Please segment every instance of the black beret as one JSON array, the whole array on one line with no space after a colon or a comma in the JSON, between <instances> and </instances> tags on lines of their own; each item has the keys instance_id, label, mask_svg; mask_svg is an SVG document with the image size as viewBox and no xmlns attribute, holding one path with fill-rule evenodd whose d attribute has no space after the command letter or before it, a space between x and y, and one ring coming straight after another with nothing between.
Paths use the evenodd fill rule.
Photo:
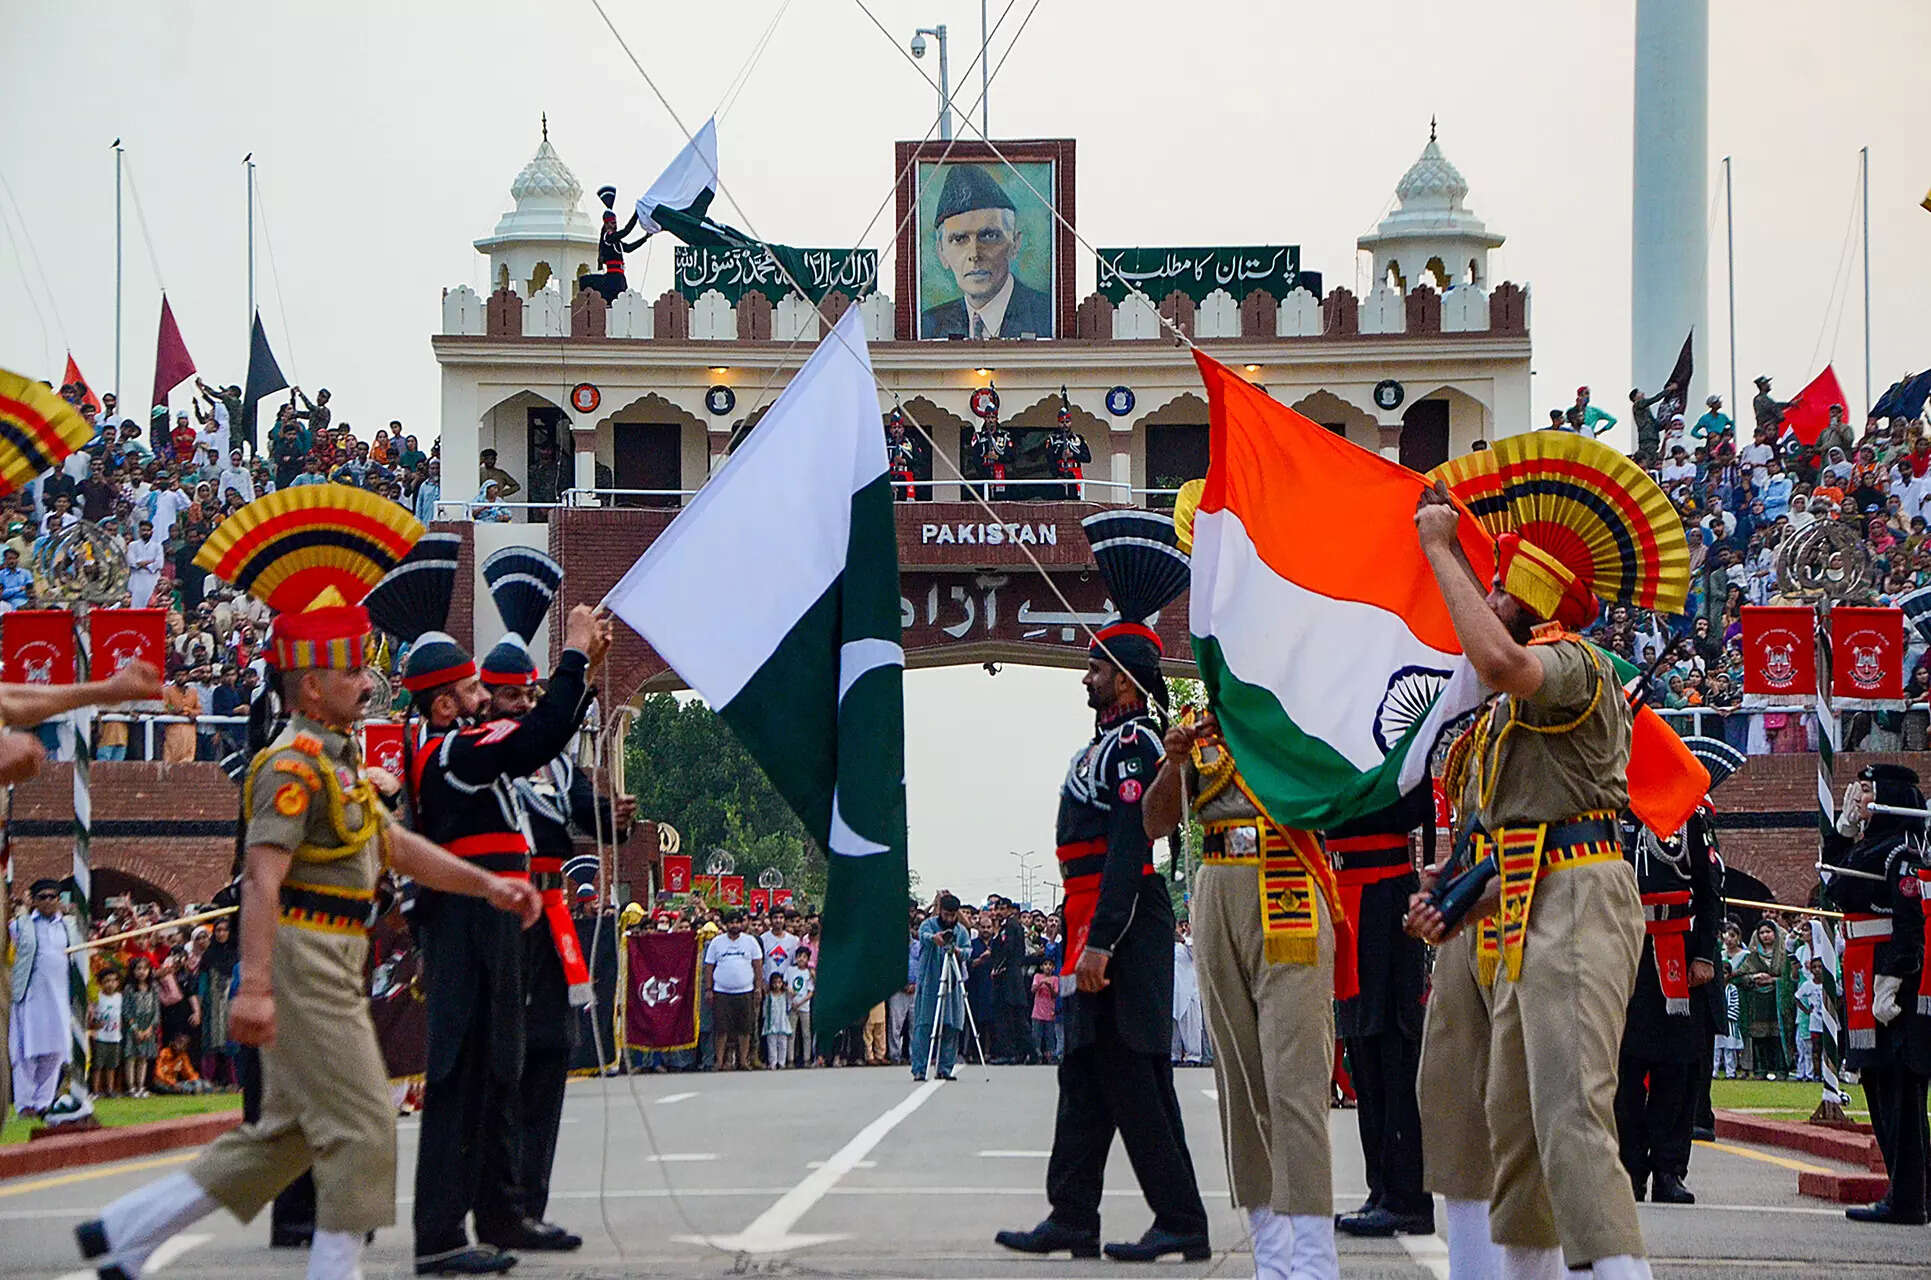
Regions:
<instances>
[{"instance_id":1,"label":"black beret","mask_svg":"<svg viewBox=\"0 0 1931 1280\"><path fill-rule=\"evenodd\" d=\"M946 220L961 213L984 209L1003 209L1016 211L1016 206L997 181L983 167L972 164L957 164L948 166L945 180L935 212L933 225L936 230Z\"/></svg>"}]
</instances>

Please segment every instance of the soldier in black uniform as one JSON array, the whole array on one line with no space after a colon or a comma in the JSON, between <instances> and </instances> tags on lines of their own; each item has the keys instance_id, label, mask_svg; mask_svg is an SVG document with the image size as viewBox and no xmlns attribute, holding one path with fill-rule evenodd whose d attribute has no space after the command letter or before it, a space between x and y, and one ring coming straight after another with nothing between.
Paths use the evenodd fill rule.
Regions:
<instances>
[{"instance_id":1,"label":"soldier in black uniform","mask_svg":"<svg viewBox=\"0 0 1931 1280\"><path fill-rule=\"evenodd\" d=\"M1070 500L1079 500L1082 496L1083 466L1092 460L1091 448L1083 437L1073 430L1070 403L1062 386L1062 403L1058 412L1055 429L1048 441L1047 452L1054 474L1068 482L1058 496Z\"/></svg>"},{"instance_id":2,"label":"soldier in black uniform","mask_svg":"<svg viewBox=\"0 0 1931 1280\"><path fill-rule=\"evenodd\" d=\"M970 440L970 455L977 463L982 476L993 481L989 491L990 500L1004 500L1009 496L1006 482L1008 469L1017 454L1012 436L998 421L996 417L988 417L983 421Z\"/></svg>"},{"instance_id":3,"label":"soldier in black uniform","mask_svg":"<svg viewBox=\"0 0 1931 1280\"><path fill-rule=\"evenodd\" d=\"M1078 990L1064 1005L1066 1051L1058 1070L1059 1100L1046 1184L1051 1214L1030 1231L999 1231L995 1241L1018 1252L1098 1255L1103 1171L1116 1130L1122 1138L1139 1185L1156 1217L1138 1242L1105 1244L1107 1257L1147 1262L1175 1252L1192 1261L1208 1257L1207 1218L1186 1144L1171 1064L1174 915L1164 879L1156 872L1139 802L1159 768L1167 694L1156 633L1141 620L1171 601L1186 582L1186 558L1173 543L1172 522L1145 512L1119 512L1088 517L1087 533L1112 598L1125 617L1099 630L1083 682L1097 718L1095 738L1075 755L1061 788L1056 834L1067 932L1065 972L1075 975ZM1146 575L1120 574L1121 560L1152 555L1176 570L1148 592ZM1117 521L1119 538L1104 538L1095 522ZM1163 538L1166 549L1144 544ZM1157 719L1146 695L1160 707Z\"/></svg>"},{"instance_id":4,"label":"soldier in black uniform","mask_svg":"<svg viewBox=\"0 0 1931 1280\"><path fill-rule=\"evenodd\" d=\"M521 1197L523 1219L541 1225L544 1221L569 1066L584 1021L576 1011L592 999L580 946L565 956L552 929L540 928L525 931L525 1050L519 1090L520 1131L514 1184ZM564 865L573 852L572 826L585 835L613 842L623 839L635 807L631 798L602 799L566 751L514 785L527 817L532 846L531 875L549 914L568 919ZM529 647L562 578L561 566L544 554L521 547L504 549L486 560L482 570L509 633L485 656L478 675L489 691L491 721L524 721L540 700L537 668ZM567 948L579 942L573 926L564 940ZM574 1248L580 1238L565 1232Z\"/></svg>"},{"instance_id":5,"label":"soldier in black uniform","mask_svg":"<svg viewBox=\"0 0 1931 1280\"><path fill-rule=\"evenodd\" d=\"M1826 839L1824 863L1864 873L1859 876L1827 875L1827 897L1845 913L1846 942L1843 969L1846 1014L1845 1065L1861 1073L1873 1129L1891 1181L1888 1195L1875 1204L1845 1211L1852 1221L1921 1225L1927 1222L1927 1158L1926 1081L1931 1075L1931 999L1922 994L1924 965L1923 893L1931 888L1931 873L1925 873L1925 820L1869 811L1871 802L1917 810L1925 806L1916 773L1899 765L1868 765L1847 792L1835 833Z\"/></svg>"},{"instance_id":6,"label":"soldier in black uniform","mask_svg":"<svg viewBox=\"0 0 1931 1280\"><path fill-rule=\"evenodd\" d=\"M895 501L913 501L919 498L916 483L916 452L908 436L901 411L894 407L888 423L886 445L888 472L893 483Z\"/></svg>"},{"instance_id":7,"label":"soldier in black uniform","mask_svg":"<svg viewBox=\"0 0 1931 1280\"><path fill-rule=\"evenodd\" d=\"M1676 835L1660 840L1626 811L1621 820L1623 850L1635 868L1644 911L1646 933L1633 992L1628 1003L1615 1102L1620 1158L1639 1202L1647 1195L1657 1203L1692 1204L1696 1199L1684 1184L1690 1159L1696 1102L1695 1075L1709 1020L1698 1016L1697 1003L1709 999L1709 984L1715 975L1722 906L1715 879L1713 825L1708 811L1700 808Z\"/></svg>"},{"instance_id":8,"label":"soldier in black uniform","mask_svg":"<svg viewBox=\"0 0 1931 1280\"><path fill-rule=\"evenodd\" d=\"M460 899L425 891L417 909L428 995L429 1056L415 1184L416 1274L471 1274L506 1270L516 1259L506 1248L566 1250L582 1243L568 1231L526 1218L517 1189L518 1102L525 1036L524 940ZM554 760L580 726L589 701L585 673L609 649L610 623L581 604L570 612L561 656L545 699L521 721L482 721L490 702L471 658L454 639L436 630L415 637L401 677L424 715L424 732L410 767L418 828L449 851L499 875L525 879L531 873L527 819L513 783ZM465 1220L474 1209L480 1245L470 1245ZM555 935L555 919L540 928Z\"/></svg>"},{"instance_id":9,"label":"soldier in black uniform","mask_svg":"<svg viewBox=\"0 0 1931 1280\"><path fill-rule=\"evenodd\" d=\"M1424 945L1403 928L1410 896L1420 890L1407 835L1415 827L1433 828L1432 794L1424 786L1400 804L1325 833L1353 938L1356 995L1339 1001L1335 1026L1344 1043L1357 1095L1357 1119L1370 1195L1359 1211L1336 1218L1336 1229L1351 1235L1375 1237L1435 1233L1433 1199L1422 1186L1422 1157L1417 1085L1426 981Z\"/></svg>"}]
</instances>

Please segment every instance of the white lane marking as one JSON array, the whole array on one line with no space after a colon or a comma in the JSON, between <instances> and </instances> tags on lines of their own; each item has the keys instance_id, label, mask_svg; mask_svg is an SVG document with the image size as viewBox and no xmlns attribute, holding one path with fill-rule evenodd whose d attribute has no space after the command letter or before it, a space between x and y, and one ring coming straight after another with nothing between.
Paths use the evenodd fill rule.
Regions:
<instances>
[{"instance_id":1,"label":"white lane marking","mask_svg":"<svg viewBox=\"0 0 1931 1280\"><path fill-rule=\"evenodd\" d=\"M213 1239L211 1234L190 1233L177 1235L164 1242L155 1249L142 1269L142 1275L153 1274L164 1269L189 1251ZM91 1269L60 1274L56 1280L95 1280L96 1272Z\"/></svg>"},{"instance_id":2,"label":"white lane marking","mask_svg":"<svg viewBox=\"0 0 1931 1280\"><path fill-rule=\"evenodd\" d=\"M1425 1236L1415 1235L1402 1235L1397 1237L1403 1248L1416 1263L1424 1267L1438 1280L1449 1280L1449 1255L1445 1240L1438 1233Z\"/></svg>"},{"instance_id":3,"label":"white lane marking","mask_svg":"<svg viewBox=\"0 0 1931 1280\"><path fill-rule=\"evenodd\" d=\"M929 1081L914 1088L907 1097L873 1121L781 1198L736 1236L709 1236L708 1243L729 1251L755 1254L772 1253L843 1238L839 1235L792 1234L791 1228L876 1146L942 1086L940 1081ZM705 1243L707 1238L682 1236L675 1239Z\"/></svg>"},{"instance_id":4,"label":"white lane marking","mask_svg":"<svg viewBox=\"0 0 1931 1280\"><path fill-rule=\"evenodd\" d=\"M1217 1089L1208 1088L1204 1088L1199 1091L1210 1100L1218 1102L1219 1096Z\"/></svg>"},{"instance_id":5,"label":"white lane marking","mask_svg":"<svg viewBox=\"0 0 1931 1280\"><path fill-rule=\"evenodd\" d=\"M655 1100L658 1105L672 1105L698 1096L697 1091L689 1091L666 1095Z\"/></svg>"},{"instance_id":6,"label":"white lane marking","mask_svg":"<svg viewBox=\"0 0 1931 1280\"><path fill-rule=\"evenodd\" d=\"M1048 1150L1008 1149L989 1149L976 1152L978 1157L992 1159L1048 1159L1052 1153Z\"/></svg>"},{"instance_id":7,"label":"white lane marking","mask_svg":"<svg viewBox=\"0 0 1931 1280\"><path fill-rule=\"evenodd\" d=\"M852 1167L859 1169L870 1169L876 1167L877 1162L870 1160L861 1160ZM815 1169L825 1167L827 1162L822 1160L807 1161L807 1167Z\"/></svg>"},{"instance_id":8,"label":"white lane marking","mask_svg":"<svg viewBox=\"0 0 1931 1280\"><path fill-rule=\"evenodd\" d=\"M700 1152L690 1152L686 1153L664 1153L651 1155L646 1159L652 1163L680 1163L713 1161L717 1158L716 1153Z\"/></svg>"}]
</instances>

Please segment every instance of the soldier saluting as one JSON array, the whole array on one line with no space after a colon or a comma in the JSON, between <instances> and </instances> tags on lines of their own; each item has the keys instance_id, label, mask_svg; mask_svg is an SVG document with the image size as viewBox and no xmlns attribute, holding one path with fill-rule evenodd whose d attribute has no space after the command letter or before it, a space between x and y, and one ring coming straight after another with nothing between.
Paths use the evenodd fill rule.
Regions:
<instances>
[{"instance_id":1,"label":"soldier saluting","mask_svg":"<svg viewBox=\"0 0 1931 1280\"><path fill-rule=\"evenodd\" d=\"M262 1047L264 1095L260 1119L217 1138L189 1167L118 1199L75 1230L83 1255L111 1280L138 1277L157 1246L220 1206L246 1222L302 1172L313 1168L318 1206L307 1275L323 1280L358 1278L365 1234L395 1220L395 1110L369 1011L364 971L369 917L377 878L385 864L446 895L465 895L512 932L536 920L541 904L529 884L496 878L392 823L363 768L353 728L373 685L364 663L370 620L356 600L422 531L408 513L361 491L323 484L303 490L300 503L252 504L219 526L196 561L228 581L244 582L278 614L271 629L269 660L291 714L288 726L253 762L243 788L248 830L242 887L241 984L228 1023L237 1041ZM338 546L367 573L308 563L317 544ZM363 562L371 547L387 551L386 563Z\"/></svg>"}]
</instances>

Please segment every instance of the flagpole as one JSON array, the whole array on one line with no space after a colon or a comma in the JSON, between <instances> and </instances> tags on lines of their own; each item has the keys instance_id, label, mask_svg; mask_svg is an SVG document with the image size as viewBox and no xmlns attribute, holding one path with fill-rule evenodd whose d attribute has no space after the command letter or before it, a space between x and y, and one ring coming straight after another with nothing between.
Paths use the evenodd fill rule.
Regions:
<instances>
[{"instance_id":1,"label":"flagpole","mask_svg":"<svg viewBox=\"0 0 1931 1280\"><path fill-rule=\"evenodd\" d=\"M114 387L118 403L122 393L121 375L122 371L122 294L123 272L122 237L122 141L118 136L112 145L115 156L115 294Z\"/></svg>"},{"instance_id":2,"label":"flagpole","mask_svg":"<svg viewBox=\"0 0 1931 1280\"><path fill-rule=\"evenodd\" d=\"M254 165L251 152L244 157L243 162L246 172L247 233L247 279L248 289L247 342L252 352L253 332L253 322L256 309L256 292L254 238Z\"/></svg>"},{"instance_id":3,"label":"flagpole","mask_svg":"<svg viewBox=\"0 0 1931 1280\"><path fill-rule=\"evenodd\" d=\"M1871 324L1870 298L1869 185L1868 146L1860 148L1861 198L1863 221L1864 334L1865 400L1867 415L1873 403L1872 395Z\"/></svg>"},{"instance_id":4,"label":"flagpole","mask_svg":"<svg viewBox=\"0 0 1931 1280\"><path fill-rule=\"evenodd\" d=\"M1736 318L1734 276L1734 234L1732 168L1732 157L1726 155L1723 160L1725 194L1727 257L1726 276L1728 287L1729 326L1730 404L1733 414L1741 414L1741 403L1738 399L1736 365Z\"/></svg>"}]
</instances>

